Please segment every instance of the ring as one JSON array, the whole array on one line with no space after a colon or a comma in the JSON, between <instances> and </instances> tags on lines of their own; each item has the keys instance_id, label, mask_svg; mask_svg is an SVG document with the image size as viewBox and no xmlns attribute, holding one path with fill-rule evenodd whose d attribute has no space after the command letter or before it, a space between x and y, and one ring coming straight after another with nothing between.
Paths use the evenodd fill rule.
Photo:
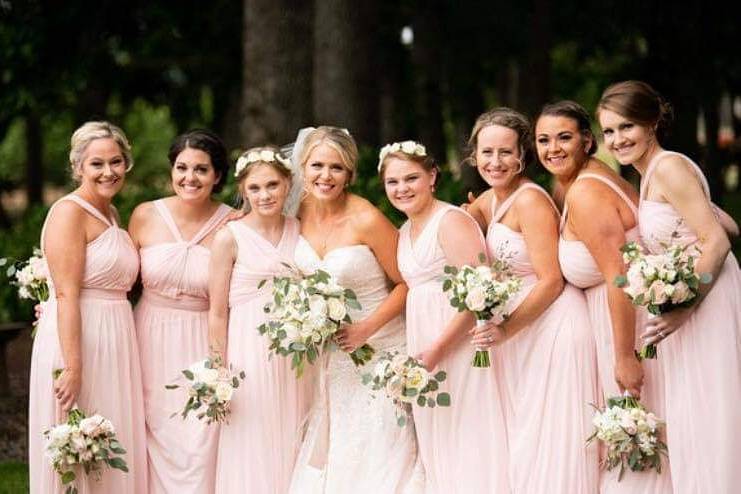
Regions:
<instances>
[{"instance_id":1,"label":"ring","mask_svg":"<svg viewBox=\"0 0 741 494\"><path fill-rule=\"evenodd\" d=\"M491 343L492 341L492 337L490 336L487 337L487 342Z\"/></svg>"},{"instance_id":2,"label":"ring","mask_svg":"<svg viewBox=\"0 0 741 494\"><path fill-rule=\"evenodd\" d=\"M661 331L659 331L658 334L662 339L665 338L665 334Z\"/></svg>"}]
</instances>

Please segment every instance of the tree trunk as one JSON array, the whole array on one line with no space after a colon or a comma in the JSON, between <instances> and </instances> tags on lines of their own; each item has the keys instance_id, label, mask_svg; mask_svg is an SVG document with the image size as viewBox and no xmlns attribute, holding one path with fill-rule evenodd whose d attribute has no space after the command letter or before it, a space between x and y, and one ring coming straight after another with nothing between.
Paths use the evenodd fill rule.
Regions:
<instances>
[{"instance_id":1,"label":"tree trunk","mask_svg":"<svg viewBox=\"0 0 741 494\"><path fill-rule=\"evenodd\" d=\"M549 0L534 0L530 21L530 30L528 56L528 60L520 75L522 100L519 106L526 115L536 115L543 104L547 102L550 94L550 77L551 71L550 52L552 47L551 38L551 16Z\"/></svg>"},{"instance_id":2,"label":"tree trunk","mask_svg":"<svg viewBox=\"0 0 741 494\"><path fill-rule=\"evenodd\" d=\"M34 111L30 111L25 117L26 131L26 184L27 202L29 206L43 203L43 144L40 117Z\"/></svg>"},{"instance_id":3,"label":"tree trunk","mask_svg":"<svg viewBox=\"0 0 741 494\"><path fill-rule=\"evenodd\" d=\"M312 42L311 29L312 9L311 2L296 2L288 0L244 0L243 49L242 138L244 146L286 143L295 138L298 129L313 123L311 102L312 98L311 74L312 70Z\"/></svg>"},{"instance_id":4,"label":"tree trunk","mask_svg":"<svg viewBox=\"0 0 741 494\"><path fill-rule=\"evenodd\" d=\"M314 115L317 123L345 127L363 144L374 146L378 145L379 111L379 95L375 59L375 32L377 5L373 2L349 2L345 0L316 0L314 19L314 70L313 77L314 99Z\"/></svg>"}]
</instances>

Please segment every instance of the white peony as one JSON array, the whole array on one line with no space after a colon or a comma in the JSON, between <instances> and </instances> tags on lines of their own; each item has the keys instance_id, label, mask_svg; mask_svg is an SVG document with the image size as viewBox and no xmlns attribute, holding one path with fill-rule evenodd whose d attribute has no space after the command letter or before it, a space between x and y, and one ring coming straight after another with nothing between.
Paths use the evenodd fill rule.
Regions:
<instances>
[{"instance_id":1,"label":"white peony","mask_svg":"<svg viewBox=\"0 0 741 494\"><path fill-rule=\"evenodd\" d=\"M653 304L660 305L665 303L669 299L665 291L666 286L664 282L660 280L655 280L650 286L648 290L648 295Z\"/></svg>"},{"instance_id":2,"label":"white peony","mask_svg":"<svg viewBox=\"0 0 741 494\"><path fill-rule=\"evenodd\" d=\"M694 297L694 295L687 284L683 281L678 281L674 286L674 290L671 296L671 302L674 304L680 304Z\"/></svg>"},{"instance_id":3,"label":"white peony","mask_svg":"<svg viewBox=\"0 0 741 494\"><path fill-rule=\"evenodd\" d=\"M430 378L429 374L425 368L421 367L413 367L407 370L405 386L410 389L416 389L419 393L428 383Z\"/></svg>"},{"instance_id":4,"label":"white peony","mask_svg":"<svg viewBox=\"0 0 741 494\"><path fill-rule=\"evenodd\" d=\"M340 321L346 316L347 312L345 305L337 298L330 298L327 302L329 317L334 320Z\"/></svg>"},{"instance_id":5,"label":"white peony","mask_svg":"<svg viewBox=\"0 0 741 494\"><path fill-rule=\"evenodd\" d=\"M49 439L48 448L58 448L62 446L67 443L69 437L73 429L71 425L65 424L61 424L51 429L49 435Z\"/></svg>"},{"instance_id":6,"label":"white peony","mask_svg":"<svg viewBox=\"0 0 741 494\"><path fill-rule=\"evenodd\" d=\"M413 141L405 141L400 143L401 147L401 151L407 154L414 154L416 147L416 143Z\"/></svg>"},{"instance_id":7,"label":"white peony","mask_svg":"<svg viewBox=\"0 0 741 494\"><path fill-rule=\"evenodd\" d=\"M494 278L493 273L490 267L486 265L480 265L475 268L476 272L481 279L488 281L492 281Z\"/></svg>"},{"instance_id":8,"label":"white peony","mask_svg":"<svg viewBox=\"0 0 741 494\"><path fill-rule=\"evenodd\" d=\"M327 302L325 298L320 295L316 294L309 297L309 309L313 317L320 316L324 317L327 313Z\"/></svg>"},{"instance_id":9,"label":"white peony","mask_svg":"<svg viewBox=\"0 0 741 494\"><path fill-rule=\"evenodd\" d=\"M215 394L218 400L222 402L226 402L231 400L233 393L234 389L231 383L225 381L221 381L216 384L215 390Z\"/></svg>"},{"instance_id":10,"label":"white peony","mask_svg":"<svg viewBox=\"0 0 741 494\"><path fill-rule=\"evenodd\" d=\"M100 426L104 419L102 416L96 414L81 420L79 426L80 430L87 436L95 436L99 435L102 431Z\"/></svg>"},{"instance_id":11,"label":"white peony","mask_svg":"<svg viewBox=\"0 0 741 494\"><path fill-rule=\"evenodd\" d=\"M472 311L478 312L483 311L486 307L486 293L484 289L480 286L476 286L471 289L467 295L465 299L465 303L467 308Z\"/></svg>"}]
</instances>

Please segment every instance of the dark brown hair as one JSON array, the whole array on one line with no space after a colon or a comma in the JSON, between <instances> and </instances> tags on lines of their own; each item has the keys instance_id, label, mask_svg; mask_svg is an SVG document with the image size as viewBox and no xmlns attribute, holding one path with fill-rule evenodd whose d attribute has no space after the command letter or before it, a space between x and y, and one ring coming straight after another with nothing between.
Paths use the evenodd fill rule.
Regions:
<instances>
[{"instance_id":1,"label":"dark brown hair","mask_svg":"<svg viewBox=\"0 0 741 494\"><path fill-rule=\"evenodd\" d=\"M579 131L583 137L591 139L591 144L589 148L586 152L589 156L593 155L598 149L598 144L593 133L591 126L591 120L588 112L579 104L570 100L564 100L553 103L546 104L541 111L536 122L543 116L555 116L568 118L576 122Z\"/></svg>"},{"instance_id":2,"label":"dark brown hair","mask_svg":"<svg viewBox=\"0 0 741 494\"><path fill-rule=\"evenodd\" d=\"M671 106L655 89L645 82L633 80L629 80L610 85L603 93L597 107L597 117L602 108L619 114L626 118L644 126L653 127L660 142L666 137L673 118L673 111Z\"/></svg>"}]
</instances>

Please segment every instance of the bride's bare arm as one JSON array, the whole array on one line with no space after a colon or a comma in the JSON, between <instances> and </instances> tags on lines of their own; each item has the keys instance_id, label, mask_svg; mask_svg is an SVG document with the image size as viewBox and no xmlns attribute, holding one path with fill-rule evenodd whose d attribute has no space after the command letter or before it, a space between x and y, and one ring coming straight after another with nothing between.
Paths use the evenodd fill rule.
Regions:
<instances>
[{"instance_id":1,"label":"bride's bare arm","mask_svg":"<svg viewBox=\"0 0 741 494\"><path fill-rule=\"evenodd\" d=\"M361 213L358 218L358 225L360 232L360 238L373 252L393 286L385 300L367 317L361 321L356 321L346 327L336 338L343 350L351 350L360 346L388 322L403 311L408 289L399 272L397 262L397 248L399 235L398 231L394 226L380 211L373 207Z\"/></svg>"}]
</instances>

